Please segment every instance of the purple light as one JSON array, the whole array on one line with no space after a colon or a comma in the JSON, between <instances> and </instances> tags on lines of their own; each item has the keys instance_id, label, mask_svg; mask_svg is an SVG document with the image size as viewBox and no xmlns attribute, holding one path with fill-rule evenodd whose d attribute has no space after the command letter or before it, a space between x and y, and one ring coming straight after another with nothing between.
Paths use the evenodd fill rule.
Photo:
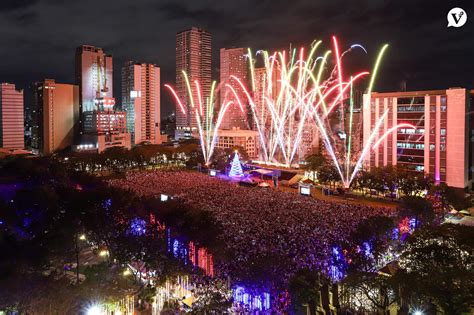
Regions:
<instances>
[{"instance_id":1,"label":"purple light","mask_svg":"<svg viewBox=\"0 0 474 315\"><path fill-rule=\"evenodd\" d=\"M142 219L138 218L135 218L131 220L130 226L129 233L136 236L141 236L145 234L146 232L146 221Z\"/></svg>"}]
</instances>

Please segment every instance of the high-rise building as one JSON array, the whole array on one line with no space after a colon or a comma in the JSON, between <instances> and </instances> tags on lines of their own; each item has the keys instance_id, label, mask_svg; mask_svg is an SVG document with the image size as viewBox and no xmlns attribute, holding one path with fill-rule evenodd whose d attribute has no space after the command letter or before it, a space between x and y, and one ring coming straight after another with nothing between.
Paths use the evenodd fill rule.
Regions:
<instances>
[{"instance_id":1,"label":"high-rise building","mask_svg":"<svg viewBox=\"0 0 474 315\"><path fill-rule=\"evenodd\" d=\"M220 93L220 104L221 106L228 101L233 101L233 104L228 108L221 125L221 129L249 129L248 120L248 111L246 97L244 93L235 79L231 79L231 76L235 76L241 80L245 85L247 78L247 65L245 57L245 48L234 48L228 49L222 48L220 51L220 82L221 86ZM233 87L242 103L243 107L243 111L240 107L233 94L230 89L224 85L228 84Z\"/></svg>"},{"instance_id":2,"label":"high-rise building","mask_svg":"<svg viewBox=\"0 0 474 315\"><path fill-rule=\"evenodd\" d=\"M86 45L76 48L76 83L79 87L80 93L80 112L92 111L96 109L95 100L102 97L111 98L113 97L113 61L111 55L106 55L102 48Z\"/></svg>"},{"instance_id":3,"label":"high-rise building","mask_svg":"<svg viewBox=\"0 0 474 315\"><path fill-rule=\"evenodd\" d=\"M408 123L416 128L403 127L390 134L373 150L366 156L365 163L367 167L377 167L389 165L400 165L410 170L428 175L438 182L443 182L451 187L463 189L469 186L472 182L473 142L473 120L470 115L474 92L463 88L451 88L446 90L439 90L404 92L380 93L365 94L363 108L363 133L364 145L368 142L376 123L386 113L386 118L383 122L378 134L379 137L386 133L397 124Z\"/></svg>"},{"instance_id":4,"label":"high-rise building","mask_svg":"<svg viewBox=\"0 0 474 315\"><path fill-rule=\"evenodd\" d=\"M269 77L268 79L269 73L265 67L254 68L254 76L255 90L253 96L255 107L255 116L257 117L252 117L253 121L253 128L256 129L255 119L258 119L262 128L267 124L271 122L271 115L270 111L265 103L266 102L265 98L276 99L280 91L281 85L279 74L279 71L276 67L271 73L271 81Z\"/></svg>"},{"instance_id":5,"label":"high-rise building","mask_svg":"<svg viewBox=\"0 0 474 315\"><path fill-rule=\"evenodd\" d=\"M210 94L212 80L211 75L211 34L201 28L191 27L193 28L177 33L176 38L176 87L177 93L182 101L185 108L185 114L177 107L176 110L176 130L175 137L179 139L187 135L191 136L194 133L196 133L198 128L194 110L191 105L187 91L186 83L182 73L183 71L187 73L190 83L194 86L194 81L198 81L201 87L201 94L204 99L208 98ZM193 87L193 98L198 105L197 90ZM204 115L206 115L206 107L204 107Z\"/></svg>"},{"instance_id":6,"label":"high-rise building","mask_svg":"<svg viewBox=\"0 0 474 315\"><path fill-rule=\"evenodd\" d=\"M3 83L0 86L0 148L2 148L14 150L19 149L19 150L24 149L24 107L23 90L16 90L15 84Z\"/></svg>"},{"instance_id":7,"label":"high-rise building","mask_svg":"<svg viewBox=\"0 0 474 315\"><path fill-rule=\"evenodd\" d=\"M79 121L79 87L76 85L56 83L53 79L45 79L44 81L33 84L32 89L33 98L30 110L31 120L31 148L34 153L45 155L51 154L59 150L65 149L73 144L75 128Z\"/></svg>"},{"instance_id":8,"label":"high-rise building","mask_svg":"<svg viewBox=\"0 0 474 315\"><path fill-rule=\"evenodd\" d=\"M255 106L255 116L257 117L252 117L253 125L253 129L257 131L257 126L256 119L261 124L263 124L262 128L265 126L266 122L269 117L269 113L266 109L265 104L265 93L264 93L268 83L267 82L266 68L262 67L263 68L255 68L254 72L255 78L254 77L255 85L255 89L253 97L254 102Z\"/></svg>"},{"instance_id":9,"label":"high-rise building","mask_svg":"<svg viewBox=\"0 0 474 315\"><path fill-rule=\"evenodd\" d=\"M126 133L126 113L115 109L115 101L112 88L113 80L113 71L112 56L105 54L102 48L84 45L76 49L76 80L79 87L80 121L80 144L74 147L78 150L95 150L101 152L110 147L120 147L131 148L131 143L130 134Z\"/></svg>"},{"instance_id":10,"label":"high-rise building","mask_svg":"<svg viewBox=\"0 0 474 315\"><path fill-rule=\"evenodd\" d=\"M125 64L122 69L122 109L127 113L127 132L131 134L132 144L138 144L144 142L155 144L161 144L160 125L160 68L154 64L138 63L130 61Z\"/></svg>"}]
</instances>

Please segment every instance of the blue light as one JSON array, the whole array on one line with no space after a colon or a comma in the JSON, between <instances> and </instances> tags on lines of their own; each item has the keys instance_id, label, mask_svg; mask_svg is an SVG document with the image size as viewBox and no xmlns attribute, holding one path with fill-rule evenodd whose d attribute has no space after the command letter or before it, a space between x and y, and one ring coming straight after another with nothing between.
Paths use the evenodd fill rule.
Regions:
<instances>
[{"instance_id":1,"label":"blue light","mask_svg":"<svg viewBox=\"0 0 474 315\"><path fill-rule=\"evenodd\" d=\"M112 199L108 198L110 199L108 199L103 202L103 206L106 210L110 210L110 208L112 204Z\"/></svg>"},{"instance_id":2,"label":"blue light","mask_svg":"<svg viewBox=\"0 0 474 315\"><path fill-rule=\"evenodd\" d=\"M179 245L180 245L178 240L175 239L173 243L172 251L173 255L175 258L179 258Z\"/></svg>"},{"instance_id":3,"label":"blue light","mask_svg":"<svg viewBox=\"0 0 474 315\"><path fill-rule=\"evenodd\" d=\"M416 220L415 218L411 218L409 221L409 224L410 232L413 232L416 228L417 227L416 224Z\"/></svg>"},{"instance_id":4,"label":"blue light","mask_svg":"<svg viewBox=\"0 0 474 315\"><path fill-rule=\"evenodd\" d=\"M399 236L400 231L399 228L394 228L392 231L392 240L397 240Z\"/></svg>"},{"instance_id":5,"label":"blue light","mask_svg":"<svg viewBox=\"0 0 474 315\"><path fill-rule=\"evenodd\" d=\"M333 247L332 250L333 257L332 258L332 262L329 267L329 274L330 278L334 281L341 281L344 276L344 271L347 265L347 262L346 262L343 254L341 249L337 247Z\"/></svg>"},{"instance_id":6,"label":"blue light","mask_svg":"<svg viewBox=\"0 0 474 315\"><path fill-rule=\"evenodd\" d=\"M367 242L365 242L361 245L363 245L364 253L365 256L367 257L371 257L372 255L372 249L369 243Z\"/></svg>"},{"instance_id":7,"label":"blue light","mask_svg":"<svg viewBox=\"0 0 474 315\"><path fill-rule=\"evenodd\" d=\"M252 292L247 292L246 288L242 286L236 286L233 290L233 297L235 303L242 304L252 311L262 311L270 309L270 294L267 292L256 293Z\"/></svg>"},{"instance_id":8,"label":"blue light","mask_svg":"<svg viewBox=\"0 0 474 315\"><path fill-rule=\"evenodd\" d=\"M146 221L143 219L137 218L135 218L131 220L130 225L129 233L136 236L141 236L145 234L146 232Z\"/></svg>"},{"instance_id":9,"label":"blue light","mask_svg":"<svg viewBox=\"0 0 474 315\"><path fill-rule=\"evenodd\" d=\"M167 246L168 252L171 252L171 232L169 227L167 230Z\"/></svg>"}]
</instances>

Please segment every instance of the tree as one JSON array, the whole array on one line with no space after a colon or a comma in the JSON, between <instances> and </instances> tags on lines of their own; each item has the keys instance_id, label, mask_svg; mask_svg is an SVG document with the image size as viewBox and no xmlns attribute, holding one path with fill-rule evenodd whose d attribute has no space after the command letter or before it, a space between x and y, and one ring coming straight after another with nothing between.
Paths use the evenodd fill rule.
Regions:
<instances>
[{"instance_id":1,"label":"tree","mask_svg":"<svg viewBox=\"0 0 474 315\"><path fill-rule=\"evenodd\" d=\"M224 314L228 312L228 310L232 304L232 294L227 285L226 281L221 280L217 279L207 279L209 280L200 284L195 288L194 293L197 297L196 301L192 305L192 309L191 314Z\"/></svg>"},{"instance_id":2,"label":"tree","mask_svg":"<svg viewBox=\"0 0 474 315\"><path fill-rule=\"evenodd\" d=\"M431 301L446 314L461 314L470 310L474 305L474 271L472 267L474 263L474 229L470 227L448 224L440 226L431 226L417 230L410 237L400 256L400 268L395 277L405 297L413 303Z\"/></svg>"},{"instance_id":3,"label":"tree","mask_svg":"<svg viewBox=\"0 0 474 315\"><path fill-rule=\"evenodd\" d=\"M239 157L237 151L235 154L234 152L234 157L231 164L231 168L229 172L229 176L236 177L241 177L244 175L243 172Z\"/></svg>"},{"instance_id":4,"label":"tree","mask_svg":"<svg viewBox=\"0 0 474 315\"><path fill-rule=\"evenodd\" d=\"M349 258L351 259L351 263L349 266L349 273L352 269L354 271L373 272L384 265L383 257L386 253L392 240L392 231L394 227L394 221L392 218L384 216L374 216L361 221L357 226L350 238L352 246L356 245L356 250L349 250Z\"/></svg>"},{"instance_id":5,"label":"tree","mask_svg":"<svg viewBox=\"0 0 474 315\"><path fill-rule=\"evenodd\" d=\"M432 179L424 174L420 174L420 173L401 168L397 168L397 178L398 182L397 184L398 188L404 195L409 196L419 196L423 192L431 187L432 183Z\"/></svg>"},{"instance_id":6,"label":"tree","mask_svg":"<svg viewBox=\"0 0 474 315\"><path fill-rule=\"evenodd\" d=\"M318 173L318 180L323 183L328 184L332 186L335 186L337 182L341 180L340 175L336 168L331 162L326 162L323 167L321 167Z\"/></svg>"},{"instance_id":7,"label":"tree","mask_svg":"<svg viewBox=\"0 0 474 315\"><path fill-rule=\"evenodd\" d=\"M226 149L227 153L229 153L229 155L231 155L236 152L238 152L239 156L239 159L242 161L246 161L250 160L249 156L248 156L247 152L244 147L238 145L236 146L231 147L233 148Z\"/></svg>"},{"instance_id":8,"label":"tree","mask_svg":"<svg viewBox=\"0 0 474 315\"><path fill-rule=\"evenodd\" d=\"M455 209L460 210L466 209L470 207L472 204L470 200L470 198L466 197L465 191L457 189L448 187L446 190L446 197L449 203L452 204Z\"/></svg>"},{"instance_id":9,"label":"tree","mask_svg":"<svg viewBox=\"0 0 474 315\"><path fill-rule=\"evenodd\" d=\"M385 216L373 216L360 222L350 237L350 242L347 246L345 258L349 262L346 268L347 276L342 282L345 295L349 295L353 297L362 296L370 303L363 306L345 305L350 308L355 308L359 311L376 312L386 312L389 306L395 302L395 295L391 289L390 280L381 275L377 272L387 263L387 259L384 259L388 252L392 239L391 235L394 224L393 219Z\"/></svg>"},{"instance_id":10,"label":"tree","mask_svg":"<svg viewBox=\"0 0 474 315\"><path fill-rule=\"evenodd\" d=\"M310 154L305 157L305 163L303 167L305 170L314 171L318 172L321 168L327 164L327 160L325 156L319 151Z\"/></svg>"},{"instance_id":11,"label":"tree","mask_svg":"<svg viewBox=\"0 0 474 315\"><path fill-rule=\"evenodd\" d=\"M322 278L320 273L312 270L306 269L299 270L290 280L288 287L290 293L292 298L292 304L294 311L298 314L305 314L306 308L302 307L305 305L309 305L310 314L313 314L320 299L320 292L322 285Z\"/></svg>"},{"instance_id":12,"label":"tree","mask_svg":"<svg viewBox=\"0 0 474 315\"><path fill-rule=\"evenodd\" d=\"M424 198L417 196L404 196L401 200L400 204L398 207L400 217L415 217L415 227L417 227L421 224L429 224L433 221L434 217L433 207L432 203L428 200Z\"/></svg>"}]
</instances>

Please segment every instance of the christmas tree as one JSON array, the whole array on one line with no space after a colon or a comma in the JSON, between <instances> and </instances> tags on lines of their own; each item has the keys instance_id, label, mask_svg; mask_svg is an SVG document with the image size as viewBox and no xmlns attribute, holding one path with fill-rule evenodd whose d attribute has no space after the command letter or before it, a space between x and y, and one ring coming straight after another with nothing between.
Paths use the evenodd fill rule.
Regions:
<instances>
[{"instance_id":1,"label":"christmas tree","mask_svg":"<svg viewBox=\"0 0 474 315\"><path fill-rule=\"evenodd\" d=\"M230 177L242 177L244 176L242 168L238 155L238 153L236 152L233 159L231 163L231 168L229 174Z\"/></svg>"}]
</instances>

